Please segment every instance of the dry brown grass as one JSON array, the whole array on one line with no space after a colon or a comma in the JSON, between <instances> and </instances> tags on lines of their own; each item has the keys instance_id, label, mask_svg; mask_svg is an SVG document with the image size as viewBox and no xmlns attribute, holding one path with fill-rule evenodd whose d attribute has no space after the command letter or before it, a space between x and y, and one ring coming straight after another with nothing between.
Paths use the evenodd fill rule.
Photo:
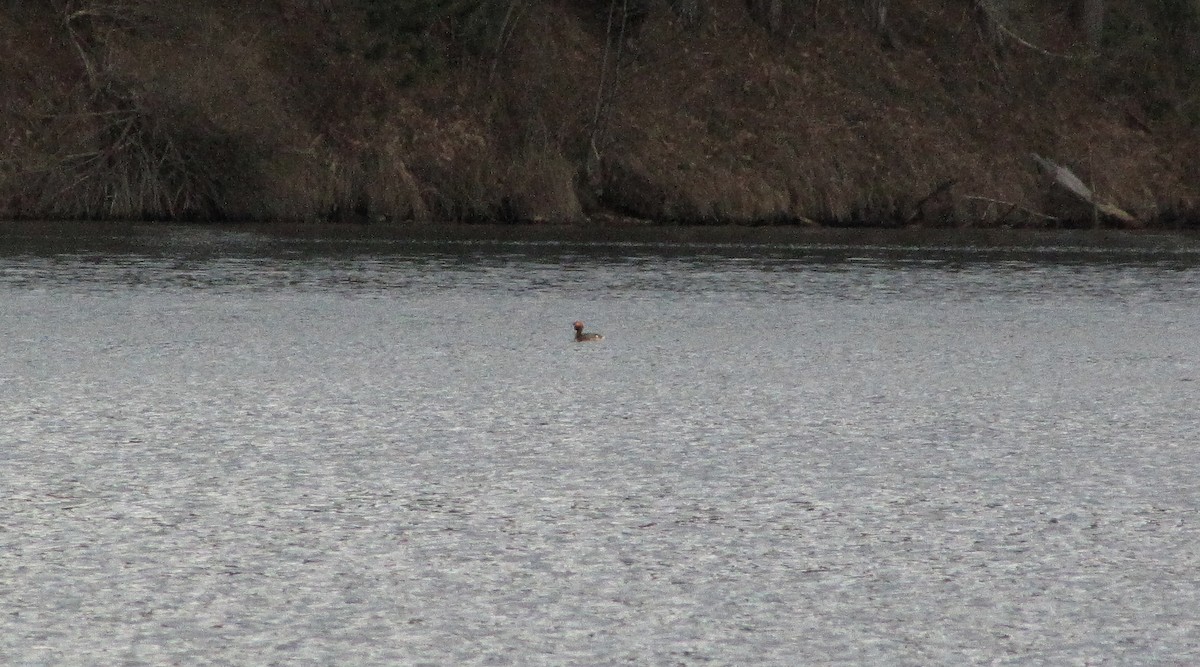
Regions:
<instances>
[{"instance_id":1,"label":"dry brown grass","mask_svg":"<svg viewBox=\"0 0 1200 667\"><path fill-rule=\"evenodd\" d=\"M609 160L606 199L615 206L643 216L740 222L775 218L816 219L838 224L1068 224L1072 221L1050 221L1042 209L1045 189L1028 154L1047 151L1091 174L1099 193L1149 218L1168 200L1193 201L1199 185L1181 168L1164 169L1164 155L1178 150L1163 137L1131 127L1090 82L1087 63L1047 61L1043 54L998 52L976 30L968 9L922 3L893 12L902 49L884 49L871 29L846 29L859 19L853 8L826 9L824 25L807 25L803 40L780 40L777 32L738 20L738 4L716 3L717 24L735 29L710 30L678 50L681 37L668 22L648 25L651 46L629 87L641 92L620 106L622 132ZM929 26L968 26L967 30L937 32ZM922 201L949 180L954 184L931 200Z\"/></svg>"},{"instance_id":2,"label":"dry brown grass","mask_svg":"<svg viewBox=\"0 0 1200 667\"><path fill-rule=\"evenodd\" d=\"M508 193L507 207L510 214L517 219L538 222L578 222L582 217L583 211L575 189L575 166L559 151L554 149L527 150L514 159L505 181L505 186Z\"/></svg>"}]
</instances>

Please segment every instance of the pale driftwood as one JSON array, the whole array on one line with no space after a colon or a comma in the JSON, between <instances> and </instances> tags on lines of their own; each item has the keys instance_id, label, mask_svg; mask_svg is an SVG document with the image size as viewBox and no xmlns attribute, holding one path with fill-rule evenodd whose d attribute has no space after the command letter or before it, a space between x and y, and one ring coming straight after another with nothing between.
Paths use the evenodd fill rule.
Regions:
<instances>
[{"instance_id":1,"label":"pale driftwood","mask_svg":"<svg viewBox=\"0 0 1200 667\"><path fill-rule=\"evenodd\" d=\"M1065 189L1071 194L1092 205L1095 199L1094 193L1072 172L1067 168L1034 153L1032 157L1038 164L1044 174L1052 178L1055 184Z\"/></svg>"},{"instance_id":2,"label":"pale driftwood","mask_svg":"<svg viewBox=\"0 0 1200 667\"><path fill-rule=\"evenodd\" d=\"M1133 216L1125 211L1114 205L1106 203L1097 203L1096 208L1100 215L1116 219L1128 226L1132 226L1136 227L1142 224Z\"/></svg>"},{"instance_id":3,"label":"pale driftwood","mask_svg":"<svg viewBox=\"0 0 1200 667\"><path fill-rule=\"evenodd\" d=\"M1101 201L1092 190L1088 187L1068 168L1033 153L1032 157L1038 165L1041 171L1051 179L1053 184L1082 203L1092 207L1095 213L1118 221L1126 226L1135 226L1139 224L1136 218L1115 205Z\"/></svg>"}]
</instances>

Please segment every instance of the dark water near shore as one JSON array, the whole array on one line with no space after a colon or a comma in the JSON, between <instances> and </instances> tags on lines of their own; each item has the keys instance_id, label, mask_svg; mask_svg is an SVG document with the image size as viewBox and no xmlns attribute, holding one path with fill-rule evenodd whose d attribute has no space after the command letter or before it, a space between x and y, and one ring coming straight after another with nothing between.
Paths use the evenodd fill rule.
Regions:
<instances>
[{"instance_id":1,"label":"dark water near shore","mask_svg":"<svg viewBox=\"0 0 1200 667\"><path fill-rule=\"evenodd\" d=\"M639 232L602 239L565 238L545 231L395 234L346 230L33 226L0 233L0 663L27 665L163 664L726 665L1194 664L1200 661L1200 437L1200 243L1172 236L863 237L758 231L762 244L738 244L718 231L684 232L658 243ZM575 318L607 336L594 346L569 341Z\"/></svg>"}]
</instances>

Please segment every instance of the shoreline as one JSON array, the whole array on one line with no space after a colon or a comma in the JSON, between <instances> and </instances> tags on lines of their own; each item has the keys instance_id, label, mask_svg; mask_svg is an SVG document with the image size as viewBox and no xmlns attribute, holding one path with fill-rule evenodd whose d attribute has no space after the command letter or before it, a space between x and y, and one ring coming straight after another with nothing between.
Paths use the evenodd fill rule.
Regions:
<instances>
[{"instance_id":1,"label":"shoreline","mask_svg":"<svg viewBox=\"0 0 1200 667\"><path fill-rule=\"evenodd\" d=\"M116 239L148 241L175 232L190 235L250 234L277 241L377 242L402 242L419 244L552 246L601 245L654 247L860 249L925 252L983 251L1005 253L1084 253L1111 252L1200 254L1200 230L1147 228L1138 230L1095 229L1073 230L968 228L964 229L859 227L851 228L798 226L690 225L644 221L628 221L600 223L379 223L367 225L323 222L165 222L44 220L0 222L0 244L9 249L21 245L19 239L35 245L57 241Z\"/></svg>"}]
</instances>

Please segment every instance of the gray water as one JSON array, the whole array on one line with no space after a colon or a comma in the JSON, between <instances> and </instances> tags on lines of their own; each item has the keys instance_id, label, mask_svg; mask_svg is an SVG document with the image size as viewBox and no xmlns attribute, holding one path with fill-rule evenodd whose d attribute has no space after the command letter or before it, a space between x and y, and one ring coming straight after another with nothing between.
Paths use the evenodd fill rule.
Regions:
<instances>
[{"instance_id":1,"label":"gray water","mask_svg":"<svg viewBox=\"0 0 1200 667\"><path fill-rule=\"evenodd\" d=\"M426 241L275 236L234 230L136 229L51 237L9 236L0 254L0 662L9 665L1030 665L1184 665L1200 663L1200 437L1200 252L1060 246L1054 238L1017 249L800 243L783 246ZM578 318L607 337L599 344L574 344L570 324Z\"/></svg>"}]
</instances>

